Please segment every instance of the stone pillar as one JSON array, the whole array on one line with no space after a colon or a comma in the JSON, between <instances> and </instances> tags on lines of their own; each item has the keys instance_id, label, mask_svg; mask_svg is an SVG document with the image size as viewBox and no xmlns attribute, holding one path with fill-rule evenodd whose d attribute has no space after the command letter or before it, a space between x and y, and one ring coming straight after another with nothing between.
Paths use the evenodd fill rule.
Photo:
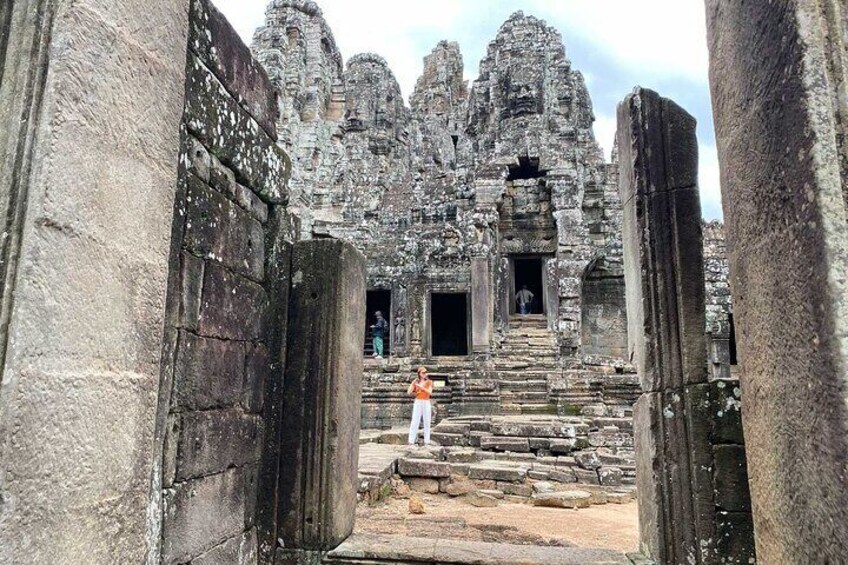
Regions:
<instances>
[{"instance_id":1,"label":"stone pillar","mask_svg":"<svg viewBox=\"0 0 848 565\"><path fill-rule=\"evenodd\" d=\"M846 34L848 27L848 5L836 0L813 2L790 0L774 3L707 0L711 82L720 165L744 408L743 421L748 454L757 553L763 563L809 563L842 562L848 554L848 386L848 285L845 278L848 271L848 147L845 142L848 125Z\"/></svg>"},{"instance_id":2,"label":"stone pillar","mask_svg":"<svg viewBox=\"0 0 848 565\"><path fill-rule=\"evenodd\" d=\"M705 338L705 313L701 219L697 179L697 144L694 119L674 103L648 90L638 89L618 106L618 145L620 153L620 190L624 206L623 231L629 347L640 377L643 393L636 405L634 415L640 519L640 550L660 563L711 563L715 532L708 422L696 419L697 409L708 397Z\"/></svg>"},{"instance_id":3,"label":"stone pillar","mask_svg":"<svg viewBox=\"0 0 848 565\"><path fill-rule=\"evenodd\" d=\"M349 244L333 240L315 240L295 244L293 251L286 366L284 382L279 477L279 538L283 545L278 551L277 564L304 563L339 544L352 532L357 498L357 474L360 421L361 384L363 368L361 327L365 316L365 258Z\"/></svg>"},{"instance_id":4,"label":"stone pillar","mask_svg":"<svg viewBox=\"0 0 848 565\"><path fill-rule=\"evenodd\" d=\"M472 321L472 345L474 353L488 353L490 349L492 318L492 291L491 278L488 259L484 257L476 257L471 259L471 299Z\"/></svg>"},{"instance_id":5,"label":"stone pillar","mask_svg":"<svg viewBox=\"0 0 848 565\"><path fill-rule=\"evenodd\" d=\"M152 472L156 455L154 444L173 207L177 184L180 121L183 111L189 0L131 2L14 0L0 7L0 77L0 207L2 211L2 290L0 420L0 562L90 564L145 563L155 543L149 535Z\"/></svg>"}]
</instances>

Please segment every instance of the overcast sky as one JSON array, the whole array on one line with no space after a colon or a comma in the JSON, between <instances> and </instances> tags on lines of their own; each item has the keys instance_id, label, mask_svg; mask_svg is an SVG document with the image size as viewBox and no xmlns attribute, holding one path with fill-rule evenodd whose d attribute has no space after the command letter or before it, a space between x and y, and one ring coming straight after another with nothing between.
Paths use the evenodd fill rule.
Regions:
<instances>
[{"instance_id":1,"label":"overcast sky","mask_svg":"<svg viewBox=\"0 0 848 565\"><path fill-rule=\"evenodd\" d=\"M466 76L470 81L476 77L480 60L501 24L516 10L544 19L562 33L567 55L575 68L585 74L594 105L596 137L608 156L614 138L616 105L636 85L651 88L674 100L697 118L700 144L700 181L704 216L708 219L721 219L718 165L714 137L707 74L708 65L703 0L476 0L318 0L345 60L360 52L374 52L384 57L394 72L407 100L423 67L422 59L442 39L458 41L464 57ZM249 45L254 30L263 23L266 0L214 0Z\"/></svg>"}]
</instances>

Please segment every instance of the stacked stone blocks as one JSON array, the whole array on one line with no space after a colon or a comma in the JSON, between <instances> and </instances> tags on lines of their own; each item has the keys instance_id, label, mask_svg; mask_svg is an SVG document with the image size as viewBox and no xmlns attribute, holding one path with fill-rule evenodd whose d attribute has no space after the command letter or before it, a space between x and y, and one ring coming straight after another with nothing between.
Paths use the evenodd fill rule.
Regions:
<instances>
[{"instance_id":1,"label":"stacked stone blocks","mask_svg":"<svg viewBox=\"0 0 848 565\"><path fill-rule=\"evenodd\" d=\"M276 114L273 90L267 77L223 17L206 0L197 0L191 5L185 107L182 128L177 197L175 201L170 283L160 413L165 415L163 428L161 563L256 562L259 550L256 522L260 467L266 434L265 390L271 375L270 330L274 281L268 278L279 270L267 267L272 258L266 250L266 237L284 227L278 223L279 206L286 201L286 181L291 167L287 157L276 145Z\"/></svg>"}]
</instances>

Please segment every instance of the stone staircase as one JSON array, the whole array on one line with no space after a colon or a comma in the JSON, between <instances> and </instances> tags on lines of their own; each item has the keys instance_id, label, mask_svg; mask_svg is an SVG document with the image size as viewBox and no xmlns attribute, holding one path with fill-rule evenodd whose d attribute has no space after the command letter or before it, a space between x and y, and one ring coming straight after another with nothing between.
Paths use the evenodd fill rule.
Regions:
<instances>
[{"instance_id":1,"label":"stone staircase","mask_svg":"<svg viewBox=\"0 0 848 565\"><path fill-rule=\"evenodd\" d=\"M551 401L548 391L549 376L558 374L558 346L555 333L548 329L546 316L513 316L510 320L510 327L503 340L495 358L494 375L499 384L501 411L506 414L550 414L556 412L556 406Z\"/></svg>"}]
</instances>

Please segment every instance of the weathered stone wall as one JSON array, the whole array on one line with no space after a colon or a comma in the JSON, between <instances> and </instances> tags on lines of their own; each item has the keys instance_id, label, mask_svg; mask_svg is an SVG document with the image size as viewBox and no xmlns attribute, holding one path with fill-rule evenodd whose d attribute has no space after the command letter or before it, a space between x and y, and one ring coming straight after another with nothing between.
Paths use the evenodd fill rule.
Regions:
<instances>
[{"instance_id":1,"label":"weathered stone wall","mask_svg":"<svg viewBox=\"0 0 848 565\"><path fill-rule=\"evenodd\" d=\"M703 227L705 291L706 299L706 324L708 359L711 377L715 379L728 379L735 377L731 349L735 349L735 330L732 315L732 304L729 277L729 270L724 230L724 226L720 221L706 222Z\"/></svg>"},{"instance_id":2,"label":"weathered stone wall","mask_svg":"<svg viewBox=\"0 0 848 565\"><path fill-rule=\"evenodd\" d=\"M148 530L149 482L155 459L154 434L173 204L176 189L179 125L183 102L188 0L133 2L14 0L0 6L0 207L2 211L2 292L0 418L0 562L8 564L89 564L144 563L153 543Z\"/></svg>"},{"instance_id":3,"label":"weathered stone wall","mask_svg":"<svg viewBox=\"0 0 848 565\"><path fill-rule=\"evenodd\" d=\"M177 198L174 207L170 279L157 436L162 455L153 483L162 490L151 510L161 522L161 563L256 563L258 554L257 513L261 464L266 433L278 438L269 424L272 407L266 407L266 389L273 392L281 375L280 348L281 319L278 311L287 294L278 290L289 282L280 240L294 235L285 212L290 161L276 143L276 106L274 89L266 75L226 20L207 0L192 1L186 70L186 94L181 136Z\"/></svg>"},{"instance_id":4,"label":"weathered stone wall","mask_svg":"<svg viewBox=\"0 0 848 565\"><path fill-rule=\"evenodd\" d=\"M758 558L765 563L842 562L848 554L848 495L845 479L848 449L846 395L848 312L845 274L848 270L848 239L846 123L846 36L848 9L843 1L807 2L790 0L773 3L707 1L711 83L721 172L735 318L740 351L743 415Z\"/></svg>"}]
</instances>

